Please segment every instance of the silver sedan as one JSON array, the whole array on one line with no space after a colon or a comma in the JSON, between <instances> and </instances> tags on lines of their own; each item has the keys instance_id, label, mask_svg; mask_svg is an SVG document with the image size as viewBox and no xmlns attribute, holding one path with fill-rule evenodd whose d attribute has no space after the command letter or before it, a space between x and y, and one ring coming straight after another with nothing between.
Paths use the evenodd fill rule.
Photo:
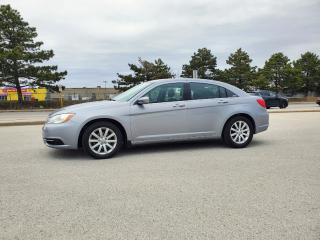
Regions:
<instances>
[{"instance_id":1,"label":"silver sedan","mask_svg":"<svg viewBox=\"0 0 320 240\"><path fill-rule=\"evenodd\" d=\"M43 138L46 145L53 148L66 149L75 149L82 148L89 154L95 158L107 158L113 156L124 146L130 144L134 145L138 144L188 140L220 138L228 145L235 148L246 147L251 141L254 134L264 131L268 128L269 118L264 101L261 97L252 96L241 90L231 85L213 80L193 79L184 79L165 79L146 82L138 85L120 94L109 101L100 101L75 105L63 108L51 114L43 128Z\"/></svg>"}]
</instances>

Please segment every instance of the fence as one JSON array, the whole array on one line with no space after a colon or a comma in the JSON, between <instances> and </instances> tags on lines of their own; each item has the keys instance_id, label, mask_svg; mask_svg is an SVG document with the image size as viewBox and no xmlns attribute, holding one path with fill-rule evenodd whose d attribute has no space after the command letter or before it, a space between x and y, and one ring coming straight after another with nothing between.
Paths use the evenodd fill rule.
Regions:
<instances>
[{"instance_id":1,"label":"fence","mask_svg":"<svg viewBox=\"0 0 320 240\"><path fill-rule=\"evenodd\" d=\"M0 110L19 109L30 109L53 108L59 108L65 106L81 103L95 101L103 100L107 100L111 98L118 93L114 88L71 88L67 88L60 93L58 92L39 91L28 90L23 92L23 103L19 105L17 93L13 90L9 91L4 91L0 92Z\"/></svg>"},{"instance_id":2,"label":"fence","mask_svg":"<svg viewBox=\"0 0 320 240\"><path fill-rule=\"evenodd\" d=\"M80 101L65 100L61 101L60 99L50 99L52 100L38 101L33 101L35 100L27 101L23 101L20 105L18 101L0 101L0 110L9 110L28 109L53 109L76 104L80 103L91 102L88 100L89 101L85 101L79 100Z\"/></svg>"},{"instance_id":3,"label":"fence","mask_svg":"<svg viewBox=\"0 0 320 240\"><path fill-rule=\"evenodd\" d=\"M63 95L59 98L55 98L47 99L40 101L35 96L32 98L27 97L27 99L25 96L21 105L17 100L12 100L5 98L0 98L0 110L8 110L29 109L51 109L60 108L66 106L82 103L102 100L106 100L104 99L100 99L89 97L74 97L74 98L67 96L63 96ZM111 99L109 98L113 96L108 95L110 96L106 96L106 99Z\"/></svg>"}]
</instances>

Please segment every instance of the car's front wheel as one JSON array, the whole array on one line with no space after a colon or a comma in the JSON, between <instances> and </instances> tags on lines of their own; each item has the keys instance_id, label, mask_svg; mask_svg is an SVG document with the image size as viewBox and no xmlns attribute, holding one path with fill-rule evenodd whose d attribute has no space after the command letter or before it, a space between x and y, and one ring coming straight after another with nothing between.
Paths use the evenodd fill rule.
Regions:
<instances>
[{"instance_id":1,"label":"car's front wheel","mask_svg":"<svg viewBox=\"0 0 320 240\"><path fill-rule=\"evenodd\" d=\"M123 144L123 137L121 132L117 126L112 123L108 122L96 122L89 126L85 131L83 135L82 141L82 145L85 151L86 152L95 158L98 159L110 158L120 150Z\"/></svg>"},{"instance_id":2,"label":"car's front wheel","mask_svg":"<svg viewBox=\"0 0 320 240\"><path fill-rule=\"evenodd\" d=\"M225 126L223 134L223 138L226 144L232 147L237 148L241 148L245 147L251 142L253 135L253 127L251 122L248 118L241 116L237 116L228 121Z\"/></svg>"},{"instance_id":3,"label":"car's front wheel","mask_svg":"<svg viewBox=\"0 0 320 240\"><path fill-rule=\"evenodd\" d=\"M279 107L282 109L288 107L288 103L284 101L281 102Z\"/></svg>"}]
</instances>

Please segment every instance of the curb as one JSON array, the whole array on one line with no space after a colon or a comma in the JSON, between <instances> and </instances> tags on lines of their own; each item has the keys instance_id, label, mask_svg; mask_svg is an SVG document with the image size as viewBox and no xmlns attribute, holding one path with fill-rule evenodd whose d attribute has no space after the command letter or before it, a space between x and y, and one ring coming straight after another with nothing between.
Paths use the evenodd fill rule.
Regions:
<instances>
[{"instance_id":1,"label":"curb","mask_svg":"<svg viewBox=\"0 0 320 240\"><path fill-rule=\"evenodd\" d=\"M24 110L0 110L0 113L13 112L51 112L56 110L58 109L24 109L26 110L22 109Z\"/></svg>"},{"instance_id":2,"label":"curb","mask_svg":"<svg viewBox=\"0 0 320 240\"><path fill-rule=\"evenodd\" d=\"M320 112L320 109L303 109L299 110L273 110L267 112L269 113L299 113L314 112Z\"/></svg>"},{"instance_id":3,"label":"curb","mask_svg":"<svg viewBox=\"0 0 320 240\"><path fill-rule=\"evenodd\" d=\"M42 125L46 122L44 121L32 121L28 122L6 122L0 123L0 127L11 126L19 126L34 125Z\"/></svg>"}]
</instances>

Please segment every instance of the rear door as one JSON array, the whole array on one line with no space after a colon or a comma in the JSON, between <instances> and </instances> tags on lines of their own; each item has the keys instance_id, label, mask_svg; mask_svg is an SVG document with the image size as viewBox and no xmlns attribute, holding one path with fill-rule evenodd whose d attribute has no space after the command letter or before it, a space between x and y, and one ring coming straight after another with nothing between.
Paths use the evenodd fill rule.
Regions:
<instances>
[{"instance_id":1,"label":"rear door","mask_svg":"<svg viewBox=\"0 0 320 240\"><path fill-rule=\"evenodd\" d=\"M221 122L227 112L229 105L233 104L235 95L230 91L220 86L214 84L204 83L191 82L188 86L190 93L190 99L187 103L187 117L189 125L189 132L192 137L199 138L208 138L217 136L221 129Z\"/></svg>"}]
</instances>

